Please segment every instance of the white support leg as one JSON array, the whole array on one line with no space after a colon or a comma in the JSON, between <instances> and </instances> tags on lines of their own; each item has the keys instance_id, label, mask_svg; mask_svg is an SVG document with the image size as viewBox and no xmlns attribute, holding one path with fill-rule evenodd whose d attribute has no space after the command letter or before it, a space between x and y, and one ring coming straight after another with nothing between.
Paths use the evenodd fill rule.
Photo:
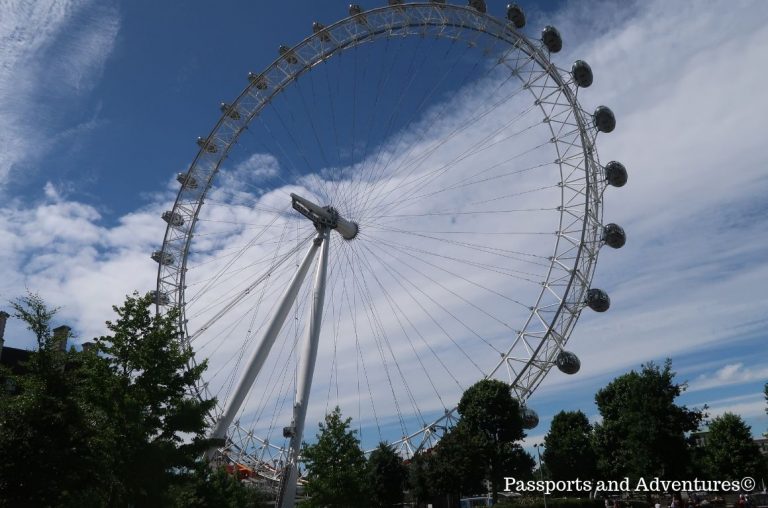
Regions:
<instances>
[{"instance_id":1,"label":"white support leg","mask_svg":"<svg viewBox=\"0 0 768 508\"><path fill-rule=\"evenodd\" d=\"M292 434L289 449L288 461L283 475L279 503L280 508L294 508L298 475L298 458L301 447L309 398L317 354L324 302L330 238L330 230L326 227L322 233L324 239L322 245L315 276L312 304L310 311L309 331L304 345L299 367L295 402L293 409Z\"/></svg>"},{"instance_id":2,"label":"white support leg","mask_svg":"<svg viewBox=\"0 0 768 508\"><path fill-rule=\"evenodd\" d=\"M327 252L327 230L317 234L296 273L286 289L260 344L254 352L246 369L238 384L236 389L223 414L217 422L210 437L220 439L225 438L227 430L240 410L242 403L269 354L277 336L282 328L288 313L295 302L299 290L318 249L322 242L323 252ZM209 460L214 457L216 450L212 449L206 454Z\"/></svg>"}]
</instances>

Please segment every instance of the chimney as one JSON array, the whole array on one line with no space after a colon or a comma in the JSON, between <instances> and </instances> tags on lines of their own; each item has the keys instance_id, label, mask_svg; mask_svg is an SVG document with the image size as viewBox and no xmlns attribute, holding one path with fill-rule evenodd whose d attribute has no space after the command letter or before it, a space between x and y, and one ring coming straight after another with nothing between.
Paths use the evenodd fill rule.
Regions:
<instances>
[{"instance_id":1,"label":"chimney","mask_svg":"<svg viewBox=\"0 0 768 508\"><path fill-rule=\"evenodd\" d=\"M53 329L53 342L58 348L58 350L63 352L66 351L67 343L71 330L71 328L65 325L63 325Z\"/></svg>"},{"instance_id":2,"label":"chimney","mask_svg":"<svg viewBox=\"0 0 768 508\"><path fill-rule=\"evenodd\" d=\"M4 346L4 335L7 319L10 315L4 311L0 311L0 359L2 356L2 350Z\"/></svg>"}]
</instances>

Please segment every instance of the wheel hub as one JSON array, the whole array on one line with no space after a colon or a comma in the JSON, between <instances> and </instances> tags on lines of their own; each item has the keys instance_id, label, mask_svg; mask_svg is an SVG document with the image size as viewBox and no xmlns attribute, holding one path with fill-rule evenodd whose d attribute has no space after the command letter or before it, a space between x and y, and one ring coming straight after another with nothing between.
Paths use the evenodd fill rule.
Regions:
<instances>
[{"instance_id":1,"label":"wheel hub","mask_svg":"<svg viewBox=\"0 0 768 508\"><path fill-rule=\"evenodd\" d=\"M316 228L320 230L325 228L334 229L346 240L353 240L357 235L359 228L357 223L343 218L335 208L331 206L322 207L294 193L290 193L293 208L307 218L312 221Z\"/></svg>"}]
</instances>

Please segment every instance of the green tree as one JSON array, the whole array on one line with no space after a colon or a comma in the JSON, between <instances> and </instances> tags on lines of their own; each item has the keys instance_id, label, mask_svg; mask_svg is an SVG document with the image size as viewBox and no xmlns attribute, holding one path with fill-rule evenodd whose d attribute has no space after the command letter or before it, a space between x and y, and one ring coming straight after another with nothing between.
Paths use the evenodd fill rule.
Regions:
<instances>
[{"instance_id":1,"label":"green tree","mask_svg":"<svg viewBox=\"0 0 768 508\"><path fill-rule=\"evenodd\" d=\"M408 477L408 483L411 497L419 504L428 504L436 494L434 469L433 464L434 460L432 450L428 450L416 454L407 465Z\"/></svg>"},{"instance_id":2,"label":"green tree","mask_svg":"<svg viewBox=\"0 0 768 508\"><path fill-rule=\"evenodd\" d=\"M577 478L586 479L595 478L597 465L596 456L592 444L592 427L583 411L562 411L554 416L550 429L544 439L545 447L543 458L553 480L573 480Z\"/></svg>"},{"instance_id":3,"label":"green tree","mask_svg":"<svg viewBox=\"0 0 768 508\"><path fill-rule=\"evenodd\" d=\"M754 441L751 434L751 429L740 416L730 413L726 413L721 416L714 418L709 424L709 432L703 452L705 470L710 478L721 480L740 479L746 476L761 478L765 476L765 461L761 454L758 446Z\"/></svg>"},{"instance_id":4,"label":"green tree","mask_svg":"<svg viewBox=\"0 0 768 508\"><path fill-rule=\"evenodd\" d=\"M24 322L27 327L34 335L37 341L38 351L49 351L53 350L53 333L51 327L51 321L60 308L50 308L41 297L36 293L28 291L26 295L15 299L9 302L13 310L12 316Z\"/></svg>"},{"instance_id":5,"label":"green tree","mask_svg":"<svg viewBox=\"0 0 768 508\"><path fill-rule=\"evenodd\" d=\"M202 465L198 459L211 442L205 438L206 426L205 415L215 402L198 400L189 390L198 380L206 364L191 369L187 367L192 353L180 343L176 324L177 312L170 312L165 316L154 316L150 310L151 298L132 295L117 310L118 320L106 323L111 334L96 340L96 347L86 352L61 351L54 339L50 324L57 310L48 308L39 296L31 294L11 303L17 317L25 322L37 339L39 349L32 353L24 374L16 376L5 374L10 383L0 385L0 506L173 506L181 491L195 498L206 493L218 493L216 505L241 505L242 489L225 482L220 473L201 474Z\"/></svg>"},{"instance_id":6,"label":"green tree","mask_svg":"<svg viewBox=\"0 0 768 508\"><path fill-rule=\"evenodd\" d=\"M172 486L168 496L170 502L169 506L177 508L206 508L210 507L225 508L258 508L266 505L266 495L255 488L246 486L223 468L213 468L204 462L200 462L190 474L186 483Z\"/></svg>"},{"instance_id":7,"label":"green tree","mask_svg":"<svg viewBox=\"0 0 768 508\"><path fill-rule=\"evenodd\" d=\"M595 426L595 448L598 458L598 468L604 478L619 478L627 476L634 480L640 477L663 477L671 480L687 478L690 464L690 455L685 433L697 430L704 415L702 411L678 405L674 401L686 388L685 384L674 383L675 374L671 369L671 361L667 360L662 369L651 363L642 366L641 372L632 371L617 378L596 393L595 399L603 421Z\"/></svg>"},{"instance_id":8,"label":"green tree","mask_svg":"<svg viewBox=\"0 0 768 508\"><path fill-rule=\"evenodd\" d=\"M326 415L324 421L319 424L316 443L304 446L303 455L307 471L307 493L310 497L306 507L358 507L363 499L367 500L365 484L366 461L355 431L350 429L351 418L342 419L340 408L336 407L332 412Z\"/></svg>"},{"instance_id":9,"label":"green tree","mask_svg":"<svg viewBox=\"0 0 768 508\"><path fill-rule=\"evenodd\" d=\"M112 468L120 479L110 490L110 505L167 506L170 501L165 497L169 487L185 480L183 472L194 469L198 457L213 444L205 436L207 425L205 417L215 404L215 400L202 400L191 394L190 388L197 383L206 367L206 361L189 368L193 353L179 341L180 333L177 326L178 311L172 310L164 315L156 315L151 311L152 297L135 294L125 299L123 306L113 308L117 315L116 322L107 321L107 327L111 334L97 339L93 353L88 356L90 367L85 373L96 392L90 394L110 417L115 461Z\"/></svg>"},{"instance_id":10,"label":"green tree","mask_svg":"<svg viewBox=\"0 0 768 508\"><path fill-rule=\"evenodd\" d=\"M459 437L464 436L464 441L470 444L471 453L475 453L484 465L485 479L489 481L494 502L498 502L498 491L502 488L504 476L521 477L530 472L534 464L533 460L516 442L524 438L523 424L518 401L511 396L509 385L499 380L485 379L476 383L464 392L458 406L461 419L457 427Z\"/></svg>"},{"instance_id":11,"label":"green tree","mask_svg":"<svg viewBox=\"0 0 768 508\"><path fill-rule=\"evenodd\" d=\"M489 458L487 454L490 446L490 441L487 436L472 431L462 419L456 425L445 433L435 448L433 454L427 462L428 475L431 479L434 494L446 495L449 506L457 506L462 495L479 494L484 491L483 482L487 475Z\"/></svg>"},{"instance_id":12,"label":"green tree","mask_svg":"<svg viewBox=\"0 0 768 508\"><path fill-rule=\"evenodd\" d=\"M97 487L108 481L109 450L104 447L102 426L110 424L103 411L88 402L84 395L87 389L77 375L80 358L74 351L64 352L54 343L51 323L58 309L49 308L37 294L30 293L11 302L14 317L23 321L36 337L38 347L24 366L27 373L15 376L9 372L4 373L5 380L0 386L0 506L97 506L106 504L105 492Z\"/></svg>"},{"instance_id":13,"label":"green tree","mask_svg":"<svg viewBox=\"0 0 768 508\"><path fill-rule=\"evenodd\" d=\"M410 483L415 497L421 502L431 501L457 507L461 496L481 494L487 491L483 480L490 482L493 498L503 489L503 477L530 478L534 464L533 458L516 442L524 437L519 403L511 396L508 384L500 381L487 379L477 383L465 391L458 406L460 418L456 425L449 429L434 448L416 456L410 467Z\"/></svg>"},{"instance_id":14,"label":"green tree","mask_svg":"<svg viewBox=\"0 0 768 508\"><path fill-rule=\"evenodd\" d=\"M368 489L370 496L370 507L386 507L402 503L407 479L407 471L399 454L385 443L380 443L379 447L372 451L367 461L366 470Z\"/></svg>"}]
</instances>

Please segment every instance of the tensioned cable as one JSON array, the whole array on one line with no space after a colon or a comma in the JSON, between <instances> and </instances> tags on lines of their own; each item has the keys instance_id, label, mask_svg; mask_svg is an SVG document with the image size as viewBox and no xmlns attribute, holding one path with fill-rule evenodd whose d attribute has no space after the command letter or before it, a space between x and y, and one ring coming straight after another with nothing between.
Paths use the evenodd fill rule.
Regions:
<instances>
[{"instance_id":1,"label":"tensioned cable","mask_svg":"<svg viewBox=\"0 0 768 508\"><path fill-rule=\"evenodd\" d=\"M513 91L506 97L494 103L488 108L457 127L446 136L441 138L434 146L415 157L407 164L401 166L389 177L392 178L398 176L401 169L411 168L406 175L406 179L410 178L416 168L433 154L440 148L455 137L474 125L503 104L508 102L514 98L525 89L521 86ZM446 165L430 172L427 174L438 176L444 172L443 170L452 166ZM394 190L390 190L382 196L376 196L375 202L380 202L388 197ZM527 110L517 116L516 119L522 118L528 112ZM500 86L500 87L512 77L508 77ZM471 147L466 151L471 151L473 147ZM531 110L536 106L531 106ZM369 208L377 208L373 206Z\"/></svg>"},{"instance_id":2,"label":"tensioned cable","mask_svg":"<svg viewBox=\"0 0 768 508\"><path fill-rule=\"evenodd\" d=\"M353 277L353 285L357 289L356 293L360 296L371 333L371 336L381 359L383 368L392 397L401 429L403 435L407 435L407 430L398 398L396 394L389 366L378 336L379 331L374 325L371 315L373 311L369 293L364 291L360 283L360 276ZM359 263L355 259L355 253L353 248L349 253L353 255L347 257L349 264L359 266L355 273L360 274ZM365 361L361 353L361 361L365 367Z\"/></svg>"},{"instance_id":3,"label":"tensioned cable","mask_svg":"<svg viewBox=\"0 0 768 508\"><path fill-rule=\"evenodd\" d=\"M436 299L427 293L409 277L404 276L393 264L389 263L371 249L363 247L367 249L369 254L373 256L389 270L398 275L403 282L405 282L439 308L474 336L495 352L501 354L501 351L497 348L470 326ZM478 371L484 374L483 370L475 361L456 341L453 337L427 309L422 304L418 298L415 298L406 288L406 291L414 302L428 315L433 322L465 357L469 362L473 364ZM429 280L434 281L406 263L401 264ZM392 254L386 251L380 251L387 254L396 261L401 261ZM459 296L459 299L464 299Z\"/></svg>"}]
</instances>

